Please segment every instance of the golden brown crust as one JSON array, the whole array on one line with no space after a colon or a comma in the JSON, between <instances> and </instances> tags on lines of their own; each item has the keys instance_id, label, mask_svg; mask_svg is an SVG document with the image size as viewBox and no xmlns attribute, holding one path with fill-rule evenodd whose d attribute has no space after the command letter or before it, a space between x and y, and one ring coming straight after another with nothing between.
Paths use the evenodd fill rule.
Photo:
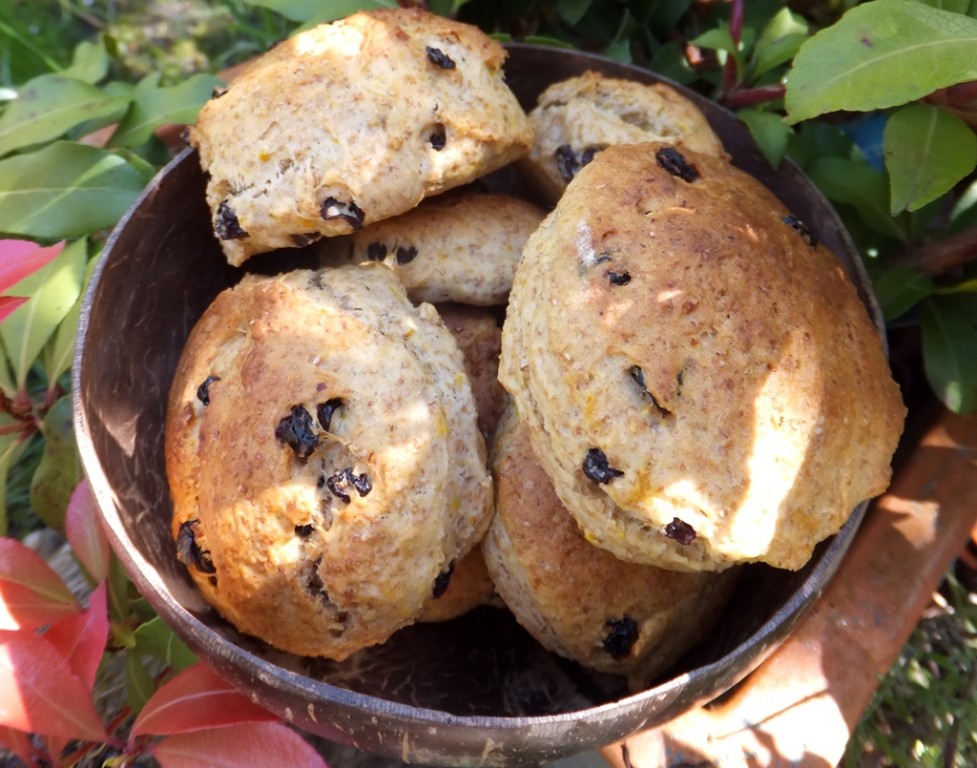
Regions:
<instances>
[{"instance_id":1,"label":"golden brown crust","mask_svg":"<svg viewBox=\"0 0 977 768\"><path fill-rule=\"evenodd\" d=\"M443 592L428 599L417 621L429 623L447 621L461 616L479 606L493 603L495 590L494 585L488 573L480 547L476 546L465 555L455 562L445 580L446 586Z\"/></svg>"},{"instance_id":2,"label":"golden brown crust","mask_svg":"<svg viewBox=\"0 0 977 768\"><path fill-rule=\"evenodd\" d=\"M489 572L502 599L527 630L546 648L600 671L624 675L640 685L667 669L712 629L735 582L736 570L719 573L684 573L624 562L587 542L553 490L552 484L533 454L527 433L511 407L504 416L493 451L492 466L496 484L496 514L482 546Z\"/></svg>"},{"instance_id":3,"label":"golden brown crust","mask_svg":"<svg viewBox=\"0 0 977 768\"><path fill-rule=\"evenodd\" d=\"M879 336L839 263L758 181L722 160L658 143L607 148L583 169L527 245L515 279L504 330L500 377L527 423L535 449L559 495L592 540L625 559L691 569L714 569L758 560L783 568L800 568L816 543L839 529L858 503L885 490L905 411L884 356Z\"/></svg>"},{"instance_id":4,"label":"golden brown crust","mask_svg":"<svg viewBox=\"0 0 977 768\"><path fill-rule=\"evenodd\" d=\"M503 48L476 28L416 9L384 9L361 13L299 33L262 56L232 83L227 92L205 104L189 134L190 144L199 148L201 165L210 177L206 195L227 260L237 266L255 253L303 244L322 236L346 234L361 226L407 211L430 195L468 182L527 153L532 140L532 125L502 78Z\"/></svg>"},{"instance_id":5,"label":"golden brown crust","mask_svg":"<svg viewBox=\"0 0 977 768\"><path fill-rule=\"evenodd\" d=\"M507 194L466 191L441 195L426 200L413 210L364 228L353 234L351 259L355 262L378 260L395 270L413 302L456 302L476 306L505 305L515 269L526 241L546 213L532 204Z\"/></svg>"},{"instance_id":6,"label":"golden brown crust","mask_svg":"<svg viewBox=\"0 0 977 768\"><path fill-rule=\"evenodd\" d=\"M722 144L697 106L665 83L645 84L634 81L607 77L589 70L582 75L555 83L542 93L530 115L536 130L536 137L530 154L520 165L546 200L554 204L575 174L601 150L612 145L659 141L680 144L694 151L721 157L727 156Z\"/></svg>"},{"instance_id":7,"label":"golden brown crust","mask_svg":"<svg viewBox=\"0 0 977 768\"><path fill-rule=\"evenodd\" d=\"M180 555L207 600L236 627L286 651L341 659L357 649L379 642L417 617L441 573L483 536L490 510L491 482L484 464L484 444L476 429L474 403L457 345L431 308L413 308L392 274L383 268L300 272L274 277L246 276L239 285L220 294L193 329L175 375L168 407L165 450L174 511L173 532Z\"/></svg>"},{"instance_id":8,"label":"golden brown crust","mask_svg":"<svg viewBox=\"0 0 977 768\"><path fill-rule=\"evenodd\" d=\"M457 304L442 304L436 307L446 326L457 341L465 359L465 370L471 383L478 413L478 422L487 446L491 444L494 433L506 404L506 394L498 380L498 369L502 330L495 316L490 310Z\"/></svg>"}]
</instances>

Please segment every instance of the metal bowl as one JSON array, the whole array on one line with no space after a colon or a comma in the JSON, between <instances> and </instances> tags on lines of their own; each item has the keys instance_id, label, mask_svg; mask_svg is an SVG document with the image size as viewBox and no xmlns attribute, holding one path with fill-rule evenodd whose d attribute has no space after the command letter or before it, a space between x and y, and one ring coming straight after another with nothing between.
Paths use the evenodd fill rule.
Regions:
<instances>
[{"instance_id":1,"label":"metal bowl","mask_svg":"<svg viewBox=\"0 0 977 768\"><path fill-rule=\"evenodd\" d=\"M188 149L162 170L114 231L85 298L75 360L74 405L80 454L112 544L138 589L187 644L231 682L281 717L314 734L393 758L432 765L532 765L603 745L666 721L725 692L752 671L790 631L836 570L861 520L865 505L856 508L843 531L821 545L807 567L795 573L749 565L716 633L646 690L629 693L622 680L589 672L540 648L503 610L485 607L449 623L414 626L340 664L280 653L238 633L203 602L176 556L169 530L171 508L162 447L165 400L180 352L192 325L217 293L238 280L242 271L226 265L212 232L204 195L205 180L194 153ZM700 105L737 165L759 178L837 254L878 326L882 326L860 260L836 214L808 179L788 162L776 170L762 157L742 123L717 105L675 85ZM661 80L651 73L583 53L525 45L510 45L505 76L527 110L547 84L590 70L646 82ZM310 254L298 249L249 260L248 269L313 266Z\"/></svg>"}]
</instances>

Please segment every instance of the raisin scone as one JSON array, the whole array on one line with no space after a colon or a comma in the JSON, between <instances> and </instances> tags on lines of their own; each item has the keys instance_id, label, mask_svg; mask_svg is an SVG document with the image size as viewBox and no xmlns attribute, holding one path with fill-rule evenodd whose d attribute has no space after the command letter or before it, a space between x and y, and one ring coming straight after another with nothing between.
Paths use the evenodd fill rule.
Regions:
<instances>
[{"instance_id":1,"label":"raisin scone","mask_svg":"<svg viewBox=\"0 0 977 768\"><path fill-rule=\"evenodd\" d=\"M303 31L264 54L231 83L227 90L204 106L189 133L189 144L198 148L202 169L209 175L207 194L215 231L229 263L239 265L255 253L307 244L323 236L347 234L361 227L411 209L425 197L466 183L527 154L533 135L533 126L503 79L504 48L476 28L420 10L395 8L363 12Z\"/></svg>"},{"instance_id":2,"label":"raisin scone","mask_svg":"<svg viewBox=\"0 0 977 768\"><path fill-rule=\"evenodd\" d=\"M335 255L327 255L322 263L378 261L393 269L406 287L408 295L415 302L454 302L481 307L504 305L511 287L512 278L524 244L545 216L545 211L530 203L507 194L465 191L449 193L428 199L409 212L365 227L352 235L350 249L337 259Z\"/></svg>"},{"instance_id":3,"label":"raisin scone","mask_svg":"<svg viewBox=\"0 0 977 768\"><path fill-rule=\"evenodd\" d=\"M318 271L299 271L273 277L249 275L216 298L193 328L177 368L168 403L165 448L177 552L208 602L239 630L288 652L341 660L358 649L385 641L393 632L415 620L452 565L476 544L490 521L492 490L472 395L458 346L430 304L415 309L389 269L363 267Z\"/></svg>"},{"instance_id":4,"label":"raisin scone","mask_svg":"<svg viewBox=\"0 0 977 768\"><path fill-rule=\"evenodd\" d=\"M486 565L502 599L520 623L545 647L594 670L627 676L637 689L669 668L713 629L736 582L738 571L686 573L625 562L587 542L555 493L552 484L534 456L527 433L512 406L505 412L492 452L492 468L496 486L496 514L482 544Z\"/></svg>"},{"instance_id":5,"label":"raisin scone","mask_svg":"<svg viewBox=\"0 0 977 768\"><path fill-rule=\"evenodd\" d=\"M556 203L570 179L601 150L611 145L661 141L682 145L694 151L725 158L723 145L698 107L665 83L645 84L634 81L607 77L590 70L582 75L552 84L538 97L537 106L529 113L536 129L536 137L529 155L520 165L531 181L550 203Z\"/></svg>"},{"instance_id":6,"label":"raisin scone","mask_svg":"<svg viewBox=\"0 0 977 768\"><path fill-rule=\"evenodd\" d=\"M501 330L500 321L494 313L484 308L451 303L437 305L437 310L443 321L458 343L464 358L465 370L470 381L477 408L479 429L489 446L506 404L506 394L498 379L499 356L501 351Z\"/></svg>"},{"instance_id":7,"label":"raisin scone","mask_svg":"<svg viewBox=\"0 0 977 768\"><path fill-rule=\"evenodd\" d=\"M417 621L431 623L447 621L463 615L481 605L498 605L494 584L489 575L480 546L475 546L464 556L449 567L436 584L435 592L427 601Z\"/></svg>"},{"instance_id":8,"label":"raisin scone","mask_svg":"<svg viewBox=\"0 0 977 768\"><path fill-rule=\"evenodd\" d=\"M858 503L885 490L891 474L890 461L902 430L906 410L885 358L881 338L840 264L811 231L752 177L723 160L661 143L608 147L578 173L558 205L528 242L515 277L503 332L500 377L526 423L535 451L561 498L589 539L623 559L684 569L719 569L754 560L789 569L801 568L818 542L839 530Z\"/></svg>"}]
</instances>

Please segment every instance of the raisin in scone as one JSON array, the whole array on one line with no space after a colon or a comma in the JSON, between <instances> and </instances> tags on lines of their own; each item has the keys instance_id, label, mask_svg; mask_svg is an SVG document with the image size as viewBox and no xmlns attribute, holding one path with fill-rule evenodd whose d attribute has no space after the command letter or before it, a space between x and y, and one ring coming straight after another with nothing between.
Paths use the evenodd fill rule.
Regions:
<instances>
[{"instance_id":1,"label":"raisin in scone","mask_svg":"<svg viewBox=\"0 0 977 768\"><path fill-rule=\"evenodd\" d=\"M452 563L447 571L442 574L438 581L433 595L426 603L417 621L431 623L447 621L463 615L481 605L498 605L494 584L489 575L480 547L476 546L456 562Z\"/></svg>"},{"instance_id":2,"label":"raisin in scone","mask_svg":"<svg viewBox=\"0 0 977 768\"><path fill-rule=\"evenodd\" d=\"M735 582L738 571L685 573L622 561L587 542L557 497L551 483L534 456L527 433L513 407L505 412L492 452L492 468L496 485L496 513L482 546L488 570L503 601L521 623L544 647L598 671L628 676L638 688L671 666L714 628Z\"/></svg>"},{"instance_id":3,"label":"raisin in scone","mask_svg":"<svg viewBox=\"0 0 977 768\"><path fill-rule=\"evenodd\" d=\"M491 509L491 480L484 463L484 443L477 429L474 402L457 345L430 305L413 308L393 274L381 267L292 272L275 277L249 276L219 295L193 328L176 372L168 404L165 447L177 551L205 598L236 628L292 653L341 659L361 648L385 641L393 631L415 620L454 562L471 549L484 533Z\"/></svg>"},{"instance_id":4,"label":"raisin in scone","mask_svg":"<svg viewBox=\"0 0 977 768\"><path fill-rule=\"evenodd\" d=\"M216 232L228 261L235 266L259 252L307 244L323 236L340 235L413 208L426 196L466 183L527 153L533 137L532 125L503 79L504 48L476 28L416 9L385 9L361 13L299 33L260 57L222 93L204 106L189 133L190 145L198 147L202 168L208 173L207 198Z\"/></svg>"},{"instance_id":5,"label":"raisin in scone","mask_svg":"<svg viewBox=\"0 0 977 768\"><path fill-rule=\"evenodd\" d=\"M528 242L515 277L503 333L500 376L527 425L535 451L561 498L590 540L623 559L684 569L719 569L756 560L791 570L803 566L818 542L838 530L858 503L885 490L891 474L890 463L906 413L885 357L879 334L838 261L761 183L723 160L661 143L609 147L578 173L558 205Z\"/></svg>"},{"instance_id":6,"label":"raisin in scone","mask_svg":"<svg viewBox=\"0 0 977 768\"><path fill-rule=\"evenodd\" d=\"M353 234L349 259L354 262L379 261L394 269L405 286L409 297L416 302L457 302L474 306L503 305L507 298L515 268L526 240L543 219L546 212L528 202L507 194L464 191L427 199L416 208L402 215L365 227Z\"/></svg>"},{"instance_id":7,"label":"raisin in scone","mask_svg":"<svg viewBox=\"0 0 977 768\"><path fill-rule=\"evenodd\" d=\"M536 128L536 137L528 158L521 163L521 168L549 202L556 203L570 179L601 150L611 145L661 141L682 145L694 151L724 157L725 153L721 142L698 107L667 84L659 83L649 85L629 80L610 78L589 70L582 75L552 84L540 96L530 116Z\"/></svg>"}]
</instances>

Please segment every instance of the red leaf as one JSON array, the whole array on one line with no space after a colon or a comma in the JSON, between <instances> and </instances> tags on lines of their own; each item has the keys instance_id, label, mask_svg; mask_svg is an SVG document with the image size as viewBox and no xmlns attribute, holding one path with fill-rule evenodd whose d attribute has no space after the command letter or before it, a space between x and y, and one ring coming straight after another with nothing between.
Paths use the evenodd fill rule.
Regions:
<instances>
[{"instance_id":1,"label":"red leaf","mask_svg":"<svg viewBox=\"0 0 977 768\"><path fill-rule=\"evenodd\" d=\"M131 729L131 738L144 734L168 735L239 724L279 720L276 716L254 703L227 683L208 667L199 663L185 669L159 688L142 709Z\"/></svg>"},{"instance_id":2,"label":"red leaf","mask_svg":"<svg viewBox=\"0 0 977 768\"><path fill-rule=\"evenodd\" d=\"M16 309L27 301L28 297L0 296L0 322L4 319Z\"/></svg>"},{"instance_id":3,"label":"red leaf","mask_svg":"<svg viewBox=\"0 0 977 768\"><path fill-rule=\"evenodd\" d=\"M79 608L73 596L61 579L47 564L41 556L18 541L8 538L0 538L0 630L31 629L60 620L77 612Z\"/></svg>"},{"instance_id":4,"label":"red leaf","mask_svg":"<svg viewBox=\"0 0 977 768\"><path fill-rule=\"evenodd\" d=\"M257 765L266 768L328 768L323 758L297 733L282 723L258 723L254 724L241 724L167 737L155 745L153 755L164 768L252 768Z\"/></svg>"},{"instance_id":5,"label":"red leaf","mask_svg":"<svg viewBox=\"0 0 977 768\"><path fill-rule=\"evenodd\" d=\"M93 705L89 691L74 673L66 660L44 636L29 632L0 631L0 724L27 732L97 741L105 739L104 727Z\"/></svg>"},{"instance_id":6,"label":"red leaf","mask_svg":"<svg viewBox=\"0 0 977 768\"><path fill-rule=\"evenodd\" d=\"M109 565L110 549L107 537L96 513L96 506L87 479L83 478L73 492L68 503L65 522L67 539L74 553L90 576L98 583L107 578Z\"/></svg>"},{"instance_id":7,"label":"red leaf","mask_svg":"<svg viewBox=\"0 0 977 768\"><path fill-rule=\"evenodd\" d=\"M61 242L48 247L42 247L35 243L29 241L15 240L0 240L0 292L4 291L16 284L51 261L63 250L65 243Z\"/></svg>"},{"instance_id":8,"label":"red leaf","mask_svg":"<svg viewBox=\"0 0 977 768\"><path fill-rule=\"evenodd\" d=\"M88 688L90 692L93 688L99 664L104 654L109 631L107 608L107 587L103 581L93 592L86 610L51 627L44 635L68 662L72 670Z\"/></svg>"},{"instance_id":9,"label":"red leaf","mask_svg":"<svg viewBox=\"0 0 977 768\"><path fill-rule=\"evenodd\" d=\"M6 748L16 756L26 765L30 765L34 764L33 758L35 751L24 732L4 726L0 726L0 747Z\"/></svg>"}]
</instances>

